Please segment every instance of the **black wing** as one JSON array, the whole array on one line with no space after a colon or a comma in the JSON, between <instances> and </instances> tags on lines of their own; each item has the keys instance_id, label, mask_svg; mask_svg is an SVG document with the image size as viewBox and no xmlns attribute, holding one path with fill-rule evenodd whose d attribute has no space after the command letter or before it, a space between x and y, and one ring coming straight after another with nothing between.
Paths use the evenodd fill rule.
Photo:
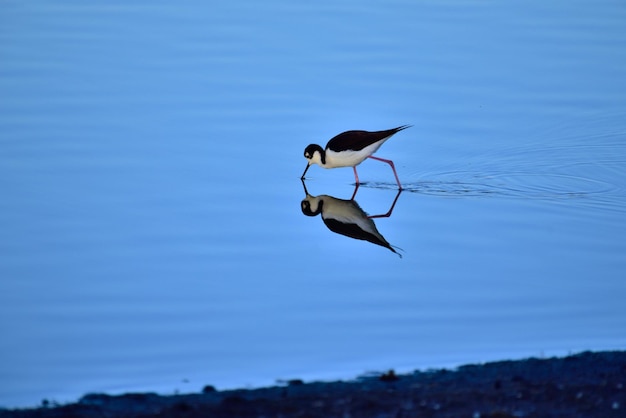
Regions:
<instances>
[{"instance_id":1,"label":"black wing","mask_svg":"<svg viewBox=\"0 0 626 418\"><path fill-rule=\"evenodd\" d=\"M347 131L339 134L334 137L327 143L326 148L336 152L347 150L351 150L356 151L361 150L366 147L385 138L387 138L411 126L412 125L404 125L399 127L387 130L370 132L371 131L355 130Z\"/></svg>"}]
</instances>

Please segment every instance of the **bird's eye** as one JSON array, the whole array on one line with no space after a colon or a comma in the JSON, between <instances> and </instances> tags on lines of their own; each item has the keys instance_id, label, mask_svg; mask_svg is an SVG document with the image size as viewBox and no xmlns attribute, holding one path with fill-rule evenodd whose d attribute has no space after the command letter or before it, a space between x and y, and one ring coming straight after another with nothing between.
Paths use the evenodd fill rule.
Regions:
<instances>
[{"instance_id":1,"label":"bird's eye","mask_svg":"<svg viewBox=\"0 0 626 418\"><path fill-rule=\"evenodd\" d=\"M308 152L306 153L305 154L305 158L310 158L310 154Z\"/></svg>"}]
</instances>

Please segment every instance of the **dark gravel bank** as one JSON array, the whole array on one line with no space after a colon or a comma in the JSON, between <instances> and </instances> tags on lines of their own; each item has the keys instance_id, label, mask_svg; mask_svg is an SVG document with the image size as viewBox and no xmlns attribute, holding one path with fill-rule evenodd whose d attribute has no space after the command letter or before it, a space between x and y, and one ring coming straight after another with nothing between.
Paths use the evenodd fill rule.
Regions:
<instances>
[{"instance_id":1,"label":"dark gravel bank","mask_svg":"<svg viewBox=\"0 0 626 418\"><path fill-rule=\"evenodd\" d=\"M499 418L514 417L582 417L589 418L626 417L626 351L587 352L563 358L531 359L464 366L454 370L420 371L405 375L396 375L392 372L351 381L305 383L296 379L282 386L249 390L215 391L208 385L202 393L171 396L162 396L150 393L119 395L91 394L83 397L75 404L27 410L0 410L0 418L64 417L99 418L179 417L183 418L240 417L268 417L347 418L466 417L470 418L487 417Z\"/></svg>"}]
</instances>

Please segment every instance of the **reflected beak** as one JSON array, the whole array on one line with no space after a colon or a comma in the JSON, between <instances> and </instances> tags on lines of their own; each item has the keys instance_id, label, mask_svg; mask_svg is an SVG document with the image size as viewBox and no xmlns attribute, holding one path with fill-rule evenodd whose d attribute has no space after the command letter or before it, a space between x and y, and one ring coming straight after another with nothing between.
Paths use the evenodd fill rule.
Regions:
<instances>
[{"instance_id":1,"label":"reflected beak","mask_svg":"<svg viewBox=\"0 0 626 418\"><path fill-rule=\"evenodd\" d=\"M305 178L301 178L301 182L302 182L305 194L307 198L310 196L310 195L306 187L306 185L304 179Z\"/></svg>"},{"instance_id":2,"label":"reflected beak","mask_svg":"<svg viewBox=\"0 0 626 418\"><path fill-rule=\"evenodd\" d=\"M301 180L304 180L305 176L306 173L311 165L309 164L308 163L301 177Z\"/></svg>"}]
</instances>

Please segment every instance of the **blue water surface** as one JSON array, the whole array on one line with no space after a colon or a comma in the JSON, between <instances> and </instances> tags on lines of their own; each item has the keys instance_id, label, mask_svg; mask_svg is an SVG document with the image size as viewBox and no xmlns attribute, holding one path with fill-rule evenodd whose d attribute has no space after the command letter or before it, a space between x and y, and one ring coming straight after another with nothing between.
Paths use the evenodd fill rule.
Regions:
<instances>
[{"instance_id":1,"label":"blue water surface","mask_svg":"<svg viewBox=\"0 0 626 418\"><path fill-rule=\"evenodd\" d=\"M0 21L0 407L36 406L43 399L68 403L88 392L156 391L160 393L196 392L209 383L220 389L272 384L278 379L349 379L367 371L421 369L495 360L626 348L626 307L626 5L619 1L520 1L506 2L410 1L232 2L73 1L5 3ZM350 129L385 130L404 124L414 125L390 139L376 155L393 160L405 189L399 196L390 166L370 159L358 167L362 184L356 192L352 169L309 169L306 184L309 195L356 201L368 215L386 215L398 196L390 216L373 218L378 230L403 258L384 247L331 232L320 217L304 216L300 203L307 197L300 176L305 167L304 148Z\"/></svg>"}]
</instances>

